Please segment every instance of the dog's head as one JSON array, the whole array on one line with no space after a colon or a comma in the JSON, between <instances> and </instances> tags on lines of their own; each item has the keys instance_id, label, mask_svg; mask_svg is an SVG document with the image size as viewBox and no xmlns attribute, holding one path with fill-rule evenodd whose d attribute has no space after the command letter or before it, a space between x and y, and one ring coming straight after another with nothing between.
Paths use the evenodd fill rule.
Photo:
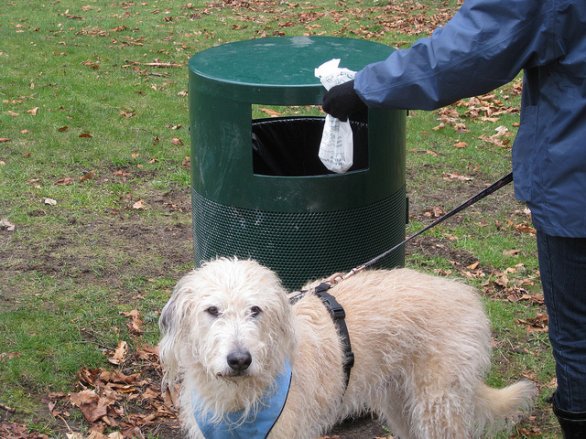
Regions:
<instances>
[{"instance_id":1,"label":"dog's head","mask_svg":"<svg viewBox=\"0 0 586 439\"><path fill-rule=\"evenodd\" d=\"M160 360L166 372L166 383L173 383L181 373L205 374L205 380L222 379L235 380L258 376L273 377L280 371L284 361L291 354L294 344L294 332L292 327L290 306L286 294L277 275L267 268L252 260L225 259L221 258L204 264L181 279L176 286L171 298L162 311L159 323L162 336L160 343Z\"/></svg>"}]
</instances>

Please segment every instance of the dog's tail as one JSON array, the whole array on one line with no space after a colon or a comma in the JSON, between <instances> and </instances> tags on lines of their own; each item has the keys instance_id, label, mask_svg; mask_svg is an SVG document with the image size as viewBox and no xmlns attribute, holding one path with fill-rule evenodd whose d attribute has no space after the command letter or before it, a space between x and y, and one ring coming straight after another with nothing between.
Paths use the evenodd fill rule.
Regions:
<instances>
[{"instance_id":1,"label":"dog's tail","mask_svg":"<svg viewBox=\"0 0 586 439\"><path fill-rule=\"evenodd\" d=\"M517 422L521 416L530 410L537 392L535 384L527 380L522 380L518 382L501 389L492 388L482 383L478 387L476 393L476 416L479 431L487 432L493 434L498 431L511 428Z\"/></svg>"}]
</instances>

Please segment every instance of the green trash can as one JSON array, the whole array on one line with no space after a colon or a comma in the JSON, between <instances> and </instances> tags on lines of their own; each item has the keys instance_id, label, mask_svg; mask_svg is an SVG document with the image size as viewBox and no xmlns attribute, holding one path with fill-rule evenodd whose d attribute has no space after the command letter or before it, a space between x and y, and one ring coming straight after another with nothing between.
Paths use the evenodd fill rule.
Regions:
<instances>
[{"instance_id":1,"label":"green trash can","mask_svg":"<svg viewBox=\"0 0 586 439\"><path fill-rule=\"evenodd\" d=\"M350 269L365 262L400 242L404 238L407 209L405 185L405 111L370 109L367 122L352 122L354 139L354 166L345 174L332 174L319 161L318 152L324 118L308 116L252 119L252 104L291 106L320 105L324 90L313 70L330 58L341 58L341 66L357 71L369 63L384 59L393 49L381 44L354 39L325 37L278 37L243 41L221 45L195 54L189 61L189 95L192 165L192 196L195 264L221 256L253 258L276 271L288 289L298 289L307 281ZM405 263L402 249L380 261L377 266L391 268Z\"/></svg>"}]
</instances>

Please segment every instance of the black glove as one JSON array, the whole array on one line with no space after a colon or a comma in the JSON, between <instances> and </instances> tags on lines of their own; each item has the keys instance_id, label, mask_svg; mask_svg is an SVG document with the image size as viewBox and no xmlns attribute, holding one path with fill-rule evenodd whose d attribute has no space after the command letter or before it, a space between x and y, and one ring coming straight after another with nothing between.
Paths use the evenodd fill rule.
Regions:
<instances>
[{"instance_id":1,"label":"black glove","mask_svg":"<svg viewBox=\"0 0 586 439\"><path fill-rule=\"evenodd\" d=\"M325 94L323 98L323 109L325 112L342 121L346 121L351 115L361 115L360 119L362 119L367 110L367 106L354 90L354 80L352 80L333 87L328 91Z\"/></svg>"}]
</instances>

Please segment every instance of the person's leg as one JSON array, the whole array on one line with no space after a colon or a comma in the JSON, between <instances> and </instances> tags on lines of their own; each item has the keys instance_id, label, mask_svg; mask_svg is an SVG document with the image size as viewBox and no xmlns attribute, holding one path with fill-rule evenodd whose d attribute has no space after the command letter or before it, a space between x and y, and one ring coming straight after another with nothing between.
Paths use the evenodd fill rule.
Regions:
<instances>
[{"instance_id":1,"label":"person's leg","mask_svg":"<svg viewBox=\"0 0 586 439\"><path fill-rule=\"evenodd\" d=\"M556 372L558 388L553 398L554 409L566 438L586 438L586 238L570 238L554 237L538 232L537 237L540 271L546 305L549 318L549 335L556 364Z\"/></svg>"}]
</instances>

